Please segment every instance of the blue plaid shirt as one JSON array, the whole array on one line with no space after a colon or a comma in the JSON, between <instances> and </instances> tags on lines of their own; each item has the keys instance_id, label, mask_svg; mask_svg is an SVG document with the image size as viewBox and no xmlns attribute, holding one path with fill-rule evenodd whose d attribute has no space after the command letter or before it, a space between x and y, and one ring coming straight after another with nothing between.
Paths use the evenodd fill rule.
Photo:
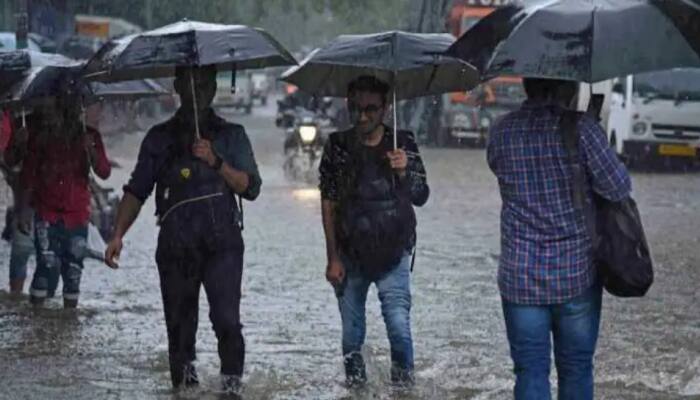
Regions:
<instances>
[{"instance_id":1,"label":"blue plaid shirt","mask_svg":"<svg viewBox=\"0 0 700 400\"><path fill-rule=\"evenodd\" d=\"M519 110L509 114L492 127L487 154L489 166L497 177L503 202L501 216L501 253L498 276L498 283L502 298L509 302L527 305L561 304L577 296L594 284L596 277L590 254L590 241L582 215L574 209L572 198L572 184L573 174L558 126L563 109L553 105L526 101ZM594 191L608 200L619 201L630 195L631 187L629 175L607 142L607 135L591 117L583 116L578 124L580 157L587 170L589 195Z\"/></svg>"}]
</instances>

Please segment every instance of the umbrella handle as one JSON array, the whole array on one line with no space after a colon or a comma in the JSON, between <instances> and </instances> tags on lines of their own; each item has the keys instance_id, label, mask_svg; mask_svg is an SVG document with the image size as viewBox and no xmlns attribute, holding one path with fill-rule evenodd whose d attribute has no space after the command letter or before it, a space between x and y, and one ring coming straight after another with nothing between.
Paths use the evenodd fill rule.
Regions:
<instances>
[{"instance_id":1,"label":"umbrella handle","mask_svg":"<svg viewBox=\"0 0 700 400\"><path fill-rule=\"evenodd\" d=\"M26 111L23 107L22 110L21 114L22 120L22 128L26 128Z\"/></svg>"},{"instance_id":2,"label":"umbrella handle","mask_svg":"<svg viewBox=\"0 0 700 400\"><path fill-rule=\"evenodd\" d=\"M194 112L195 132L195 137L198 141L201 138L198 115L198 109L194 79L193 72L193 68L190 68L190 80L192 95Z\"/></svg>"}]
</instances>

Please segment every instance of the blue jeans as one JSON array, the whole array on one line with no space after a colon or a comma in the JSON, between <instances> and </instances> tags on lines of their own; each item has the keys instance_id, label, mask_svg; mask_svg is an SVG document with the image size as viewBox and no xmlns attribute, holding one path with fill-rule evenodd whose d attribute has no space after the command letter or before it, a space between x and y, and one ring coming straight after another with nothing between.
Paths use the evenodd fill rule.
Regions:
<instances>
[{"instance_id":1,"label":"blue jeans","mask_svg":"<svg viewBox=\"0 0 700 400\"><path fill-rule=\"evenodd\" d=\"M30 294L35 297L40 298L52 297L58 285L59 277L63 278L63 298L69 300L78 300L83 266L83 260L87 235L87 225L67 230L62 221L52 224L38 218L35 221L35 240L37 265L30 289Z\"/></svg>"},{"instance_id":2,"label":"blue jeans","mask_svg":"<svg viewBox=\"0 0 700 400\"><path fill-rule=\"evenodd\" d=\"M602 286L596 285L579 296L564 304L537 306L520 305L503 301L503 309L516 379L514 391L516 400L547 400L551 398L550 382L549 380L553 338L555 362L558 378L558 400L592 400L594 391L593 376L593 360L599 331L602 297Z\"/></svg>"},{"instance_id":3,"label":"blue jeans","mask_svg":"<svg viewBox=\"0 0 700 400\"><path fill-rule=\"evenodd\" d=\"M16 219L12 222L13 226L12 228L13 232L12 235L10 261L9 266L9 276L10 280L24 280L27 275L27 265L30 257L35 254L34 237L33 232L30 230L29 234L25 234L18 229L19 225Z\"/></svg>"},{"instance_id":4,"label":"blue jeans","mask_svg":"<svg viewBox=\"0 0 700 400\"><path fill-rule=\"evenodd\" d=\"M344 257L343 262L346 272L346 277L343 286L342 293L337 293L342 323L342 349L345 360L346 372L350 380L358 378L363 381L365 375L364 364L361 355L361 349L364 343L366 331L366 299L370 284L374 282L377 288L383 316L387 331L391 349L392 371L392 380L399 381L410 380L414 369L413 348L410 323L411 296L410 287L410 271L411 255L405 255L396 266L376 280L372 281L359 272L359 268Z\"/></svg>"}]
</instances>

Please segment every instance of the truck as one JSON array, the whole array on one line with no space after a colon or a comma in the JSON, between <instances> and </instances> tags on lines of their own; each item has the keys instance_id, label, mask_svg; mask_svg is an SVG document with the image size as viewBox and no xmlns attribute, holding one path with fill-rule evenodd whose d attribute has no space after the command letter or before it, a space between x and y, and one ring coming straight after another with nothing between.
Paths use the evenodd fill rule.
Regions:
<instances>
[{"instance_id":1,"label":"truck","mask_svg":"<svg viewBox=\"0 0 700 400\"><path fill-rule=\"evenodd\" d=\"M483 147L486 143L489 129L493 122L502 115L516 109L524 99L525 95L520 78L512 77L498 77L487 82L467 93L451 93L444 96L443 102L444 106L441 118L441 126L434 140L437 146L464 145ZM447 19L447 25L449 32L458 37L471 28L479 21L497 8L510 4L513 0L459 0L454 2Z\"/></svg>"},{"instance_id":2,"label":"truck","mask_svg":"<svg viewBox=\"0 0 700 400\"><path fill-rule=\"evenodd\" d=\"M589 92L602 94L609 98L603 105L602 123L606 130L610 144L621 158L631 165L636 166L661 160L675 162L682 164L693 164L697 162L700 143L700 69L673 69L671 70L644 73L616 78L593 87ZM582 94L580 103L585 103L586 91Z\"/></svg>"},{"instance_id":3,"label":"truck","mask_svg":"<svg viewBox=\"0 0 700 400\"><path fill-rule=\"evenodd\" d=\"M92 15L78 14L75 17L75 34L82 36L96 37L105 40L141 32L142 28L139 26L123 19L119 18L108 17Z\"/></svg>"}]
</instances>

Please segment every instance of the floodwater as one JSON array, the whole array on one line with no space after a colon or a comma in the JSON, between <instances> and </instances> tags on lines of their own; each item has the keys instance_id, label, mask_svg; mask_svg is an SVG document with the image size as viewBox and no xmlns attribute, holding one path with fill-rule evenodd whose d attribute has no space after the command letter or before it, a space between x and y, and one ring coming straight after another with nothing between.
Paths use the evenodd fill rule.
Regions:
<instances>
[{"instance_id":1,"label":"floodwater","mask_svg":"<svg viewBox=\"0 0 700 400\"><path fill-rule=\"evenodd\" d=\"M318 191L312 186L287 182L282 171L283 132L274 127L274 109L255 109L253 116L224 115L247 126L264 177L263 191L257 202L245 204L246 244L242 312L247 348L244 399L509 399L513 378L496 282L499 247L499 199L496 183L485 163L483 150L449 149L422 149L433 194L427 205L418 211L419 225L418 254L412 279L413 299L412 325L415 344L417 384L412 392L393 392L387 384L389 371L388 343L374 288L368 298L368 333L365 347L371 384L364 391L352 392L345 388L340 349L340 321L333 292L324 279L325 257ZM79 310L71 312L62 310L60 298L49 301L44 309L33 309L24 298L20 302L7 297L8 244L0 243L0 271L0 399L133 399L218 398L218 356L205 298L201 299L197 365L203 385L194 391L175 393L170 389L166 334L154 257L156 229L151 200L125 240L120 269L115 271L91 261L85 266ZM657 280L646 298L623 300L606 296L596 363L597 399L700 399L700 174L646 173L634 175L634 186L656 261ZM109 185L120 189L134 164L140 137L136 134L110 141L109 152L123 166L109 179Z\"/></svg>"}]
</instances>

